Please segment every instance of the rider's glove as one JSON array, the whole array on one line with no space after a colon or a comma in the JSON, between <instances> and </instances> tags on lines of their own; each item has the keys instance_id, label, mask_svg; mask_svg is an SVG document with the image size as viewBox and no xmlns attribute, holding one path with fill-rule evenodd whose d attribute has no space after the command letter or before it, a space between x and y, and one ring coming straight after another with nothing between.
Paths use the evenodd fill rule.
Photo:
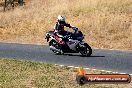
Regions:
<instances>
[{"instance_id":1,"label":"rider's glove","mask_svg":"<svg viewBox=\"0 0 132 88\"><path fill-rule=\"evenodd\" d=\"M74 31L78 31L78 28L77 27L73 27L72 28Z\"/></svg>"}]
</instances>

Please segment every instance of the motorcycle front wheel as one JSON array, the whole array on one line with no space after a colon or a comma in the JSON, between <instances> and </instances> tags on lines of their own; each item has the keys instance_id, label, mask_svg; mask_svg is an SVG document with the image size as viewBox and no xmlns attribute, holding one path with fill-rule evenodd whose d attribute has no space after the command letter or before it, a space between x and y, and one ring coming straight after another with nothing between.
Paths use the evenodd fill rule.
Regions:
<instances>
[{"instance_id":1,"label":"motorcycle front wheel","mask_svg":"<svg viewBox=\"0 0 132 88\"><path fill-rule=\"evenodd\" d=\"M92 52L92 48L86 43L85 42L83 47L80 47L80 52L82 55L83 56L91 56Z\"/></svg>"}]
</instances>

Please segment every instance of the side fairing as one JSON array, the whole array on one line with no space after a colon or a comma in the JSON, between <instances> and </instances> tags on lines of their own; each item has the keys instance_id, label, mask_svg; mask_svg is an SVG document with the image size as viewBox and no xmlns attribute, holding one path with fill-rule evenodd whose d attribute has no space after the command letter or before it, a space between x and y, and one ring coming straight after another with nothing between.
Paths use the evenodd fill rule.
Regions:
<instances>
[{"instance_id":1,"label":"side fairing","mask_svg":"<svg viewBox=\"0 0 132 88\"><path fill-rule=\"evenodd\" d=\"M76 45L81 41L70 39L69 40L67 43L67 44L71 50L77 51L76 50Z\"/></svg>"}]
</instances>

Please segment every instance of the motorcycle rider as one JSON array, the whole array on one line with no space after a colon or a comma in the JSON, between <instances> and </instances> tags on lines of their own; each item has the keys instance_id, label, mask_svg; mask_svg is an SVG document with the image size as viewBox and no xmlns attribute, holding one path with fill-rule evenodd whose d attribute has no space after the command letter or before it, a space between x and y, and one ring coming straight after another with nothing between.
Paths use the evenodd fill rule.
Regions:
<instances>
[{"instance_id":1,"label":"motorcycle rider","mask_svg":"<svg viewBox=\"0 0 132 88\"><path fill-rule=\"evenodd\" d=\"M65 17L60 15L57 17L57 21L54 27L54 32L58 37L65 38L68 32L64 30L64 28L65 26L73 29L73 30L77 30L76 27L72 26L65 21Z\"/></svg>"},{"instance_id":2,"label":"motorcycle rider","mask_svg":"<svg viewBox=\"0 0 132 88\"><path fill-rule=\"evenodd\" d=\"M61 44L61 39L59 39L60 44L62 45L62 49L61 52L63 52L63 50L67 50L69 48L67 44L65 42L67 41L67 36L70 32L65 31L64 28L64 27L68 27L73 29L73 30L77 31L77 28L73 26L72 26L65 21L65 17L60 15L57 17L57 21L55 25L54 26L54 34L58 36L59 38L63 38L63 42ZM65 38L66 40L64 40Z\"/></svg>"}]
</instances>

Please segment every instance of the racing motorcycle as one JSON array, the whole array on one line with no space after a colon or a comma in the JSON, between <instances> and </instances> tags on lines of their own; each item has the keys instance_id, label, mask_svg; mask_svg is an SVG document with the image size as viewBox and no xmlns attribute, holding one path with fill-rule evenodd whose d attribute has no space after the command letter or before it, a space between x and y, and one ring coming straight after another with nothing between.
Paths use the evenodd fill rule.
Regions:
<instances>
[{"instance_id":1,"label":"racing motorcycle","mask_svg":"<svg viewBox=\"0 0 132 88\"><path fill-rule=\"evenodd\" d=\"M51 49L55 54L59 54L59 55L67 53L81 53L82 56L91 56L92 52L92 50L90 46L85 42L82 40L84 40L84 36L82 32L78 30L77 30L73 32L67 32L67 35L63 37L59 37L52 31L47 32L46 35L45 40L46 38L48 43L49 42L50 51Z\"/></svg>"}]
</instances>

